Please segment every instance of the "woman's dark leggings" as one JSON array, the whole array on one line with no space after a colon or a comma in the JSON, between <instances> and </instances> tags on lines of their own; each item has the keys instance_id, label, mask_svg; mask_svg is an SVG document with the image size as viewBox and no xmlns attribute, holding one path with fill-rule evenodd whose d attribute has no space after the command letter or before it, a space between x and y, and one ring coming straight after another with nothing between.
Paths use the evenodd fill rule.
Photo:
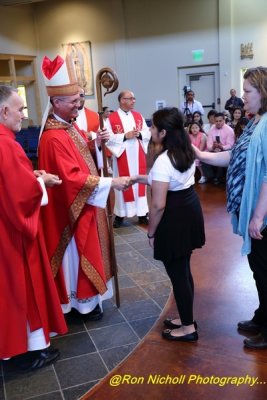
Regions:
<instances>
[{"instance_id":1,"label":"woman's dark leggings","mask_svg":"<svg viewBox=\"0 0 267 400\"><path fill-rule=\"evenodd\" d=\"M259 240L253 239L251 241L251 252L248 256L248 259L250 267L253 272L253 277L254 277L258 293L259 301L259 307L255 312L254 316L252 320L257 324L261 325L261 333L267 342L267 227L262 231L263 239Z\"/></svg>"},{"instance_id":2,"label":"woman's dark leggings","mask_svg":"<svg viewBox=\"0 0 267 400\"><path fill-rule=\"evenodd\" d=\"M182 324L185 325L189 325L193 324L193 310L194 288L194 284L193 279L190 268L190 262L191 254L186 256L180 257L170 262L164 264L168 275L171 281L173 287L173 291L175 300Z\"/></svg>"}]
</instances>

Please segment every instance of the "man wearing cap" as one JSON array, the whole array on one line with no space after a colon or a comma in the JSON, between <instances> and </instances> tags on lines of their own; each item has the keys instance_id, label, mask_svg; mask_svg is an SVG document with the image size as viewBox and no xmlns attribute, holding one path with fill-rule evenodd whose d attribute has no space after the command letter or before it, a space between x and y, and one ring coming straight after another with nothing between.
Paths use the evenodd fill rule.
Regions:
<instances>
[{"instance_id":1,"label":"man wearing cap","mask_svg":"<svg viewBox=\"0 0 267 400\"><path fill-rule=\"evenodd\" d=\"M62 185L53 192L48 190L49 204L42 214L44 225L46 242L51 265L64 313L70 312L73 307L81 314L88 314L89 319L99 319L102 315L102 301L112 296L111 272L108 236L107 220L104 208L111 188L122 190L127 189L131 179L124 177L115 179L99 177L88 146L88 140L86 136L73 121L78 115L80 100L78 88L72 64L68 58L66 62L58 55L53 61L45 57L42 65L47 91L52 107L52 112L43 118L44 130L40 139L39 148L39 168L48 169L62 178Z\"/></svg>"},{"instance_id":2,"label":"man wearing cap","mask_svg":"<svg viewBox=\"0 0 267 400\"><path fill-rule=\"evenodd\" d=\"M67 329L61 309L59 300L46 251L42 228L39 218L41 205L47 204L47 194L45 185L50 187L61 184L61 180L56 175L48 174L44 171L33 171L31 163L25 154L22 148L15 140L15 132L20 132L22 120L25 118L23 112L24 108L23 101L14 88L6 86L0 86L0 185L1 189L0 204L0 233L1 237L0 246L0 291L1 295L0 308L1 327L0 332L0 359L12 359L6 362L21 370L28 371L43 367L56 360L59 355L58 350L49 348L50 342L50 335L57 333L66 333Z\"/></svg>"},{"instance_id":3,"label":"man wearing cap","mask_svg":"<svg viewBox=\"0 0 267 400\"><path fill-rule=\"evenodd\" d=\"M121 176L128 175L132 176L138 174L146 174L146 155L149 141L151 136L150 131L142 115L138 112L134 110L136 100L133 92L127 90L121 92L118 97L119 105L119 109L115 112L111 113L106 123L107 130L111 132L110 138L106 145L113 155L113 176ZM127 190L122 193L115 190L115 204L114 209L115 219L113 225L114 228L119 228L122 224L125 217L132 217L136 215L139 217L139 223L148 225L148 220L147 216L148 208L145 185L139 184L135 184Z\"/></svg>"}]
</instances>

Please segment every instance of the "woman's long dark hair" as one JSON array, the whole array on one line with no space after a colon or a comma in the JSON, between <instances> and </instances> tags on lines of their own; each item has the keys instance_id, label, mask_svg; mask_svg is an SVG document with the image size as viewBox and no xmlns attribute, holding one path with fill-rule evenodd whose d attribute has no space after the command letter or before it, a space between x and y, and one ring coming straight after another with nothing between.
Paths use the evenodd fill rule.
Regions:
<instances>
[{"instance_id":1,"label":"woman's long dark hair","mask_svg":"<svg viewBox=\"0 0 267 400\"><path fill-rule=\"evenodd\" d=\"M184 121L183 114L175 107L166 107L155 112L152 116L153 125L157 128L159 132L165 129L166 133L161 144L162 148L161 153L167 150L167 154L174 168L182 172L188 170L194 162L195 156L191 143L189 136L184 128Z\"/></svg>"}]
</instances>

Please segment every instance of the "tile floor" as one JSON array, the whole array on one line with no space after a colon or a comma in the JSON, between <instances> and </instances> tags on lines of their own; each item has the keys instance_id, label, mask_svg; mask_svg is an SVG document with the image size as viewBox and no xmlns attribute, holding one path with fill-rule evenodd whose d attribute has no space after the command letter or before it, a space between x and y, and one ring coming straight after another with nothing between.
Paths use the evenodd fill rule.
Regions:
<instances>
[{"instance_id":1,"label":"tile floor","mask_svg":"<svg viewBox=\"0 0 267 400\"><path fill-rule=\"evenodd\" d=\"M17 374L10 372L6 366L1 365L0 374L0 400L71 400L78 399L127 356L150 329L158 317L168 298L170 291L170 284L162 263L154 260L152 256L152 251L148 244L145 232L137 223L134 218L124 222L123 226L115 231L115 240L120 290L121 305L118 310L113 300L104 301L104 316L102 320L95 322L87 321L79 316L67 315L67 320L69 331L67 335L53 339L51 343L61 351L61 358L53 365L33 373Z\"/></svg>"}]
</instances>

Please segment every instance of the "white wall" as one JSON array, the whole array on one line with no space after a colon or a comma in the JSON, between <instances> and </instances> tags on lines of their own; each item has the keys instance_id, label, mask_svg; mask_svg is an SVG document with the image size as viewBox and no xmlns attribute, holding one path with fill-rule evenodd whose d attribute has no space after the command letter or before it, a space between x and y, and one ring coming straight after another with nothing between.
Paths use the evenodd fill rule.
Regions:
<instances>
[{"instance_id":1,"label":"white wall","mask_svg":"<svg viewBox=\"0 0 267 400\"><path fill-rule=\"evenodd\" d=\"M221 96L224 101L229 97L229 89L233 87L237 89L239 96L243 93L241 83L241 69L253 67L261 65L267 66L267 54L266 50L267 30L267 2L264 0L219 0L219 46L220 52L219 56L221 69L220 80ZM240 59L240 50L241 44L245 44L253 42L254 55L253 59Z\"/></svg>"},{"instance_id":2,"label":"white wall","mask_svg":"<svg viewBox=\"0 0 267 400\"><path fill-rule=\"evenodd\" d=\"M0 53L15 54L32 55L36 55L37 45L34 25L33 20L33 11L32 7L28 6L20 7L8 7L0 6Z\"/></svg>"},{"instance_id":3,"label":"white wall","mask_svg":"<svg viewBox=\"0 0 267 400\"><path fill-rule=\"evenodd\" d=\"M75 1L59 1L51 7L49 3L40 3L36 8L36 24L38 28L40 55L46 54L54 57L60 50L61 44L71 41L91 40L92 46L94 75L102 66L109 66L115 69L119 77L120 84L119 89L129 88L134 91L137 98L137 107L148 118L154 110L156 99L165 99L167 103L177 105L179 101L179 92L177 74L177 67L194 64L192 57L192 50L200 48L205 50L205 56L203 61L205 64L218 63L218 33L217 2L213 0L189 0L185 1L169 0L165 1L143 0L128 1L124 0L105 0L91 1L77 0ZM105 98L104 105L109 105L113 108L117 107L117 94ZM87 105L96 108L96 98L87 100ZM49 29L46 28L49 20Z\"/></svg>"}]
</instances>

